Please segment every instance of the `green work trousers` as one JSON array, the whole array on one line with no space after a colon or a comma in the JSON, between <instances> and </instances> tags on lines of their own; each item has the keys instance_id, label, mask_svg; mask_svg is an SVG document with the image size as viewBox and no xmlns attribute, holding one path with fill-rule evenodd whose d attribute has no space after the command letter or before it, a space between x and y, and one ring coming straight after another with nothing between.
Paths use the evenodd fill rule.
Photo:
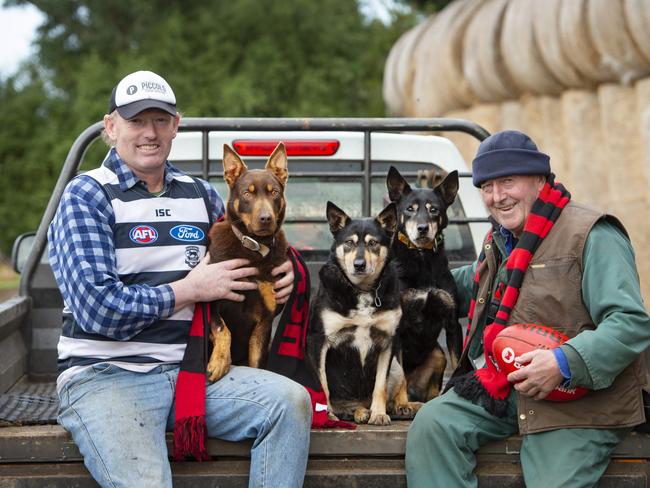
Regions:
<instances>
[{"instance_id":1,"label":"green work trousers","mask_svg":"<svg viewBox=\"0 0 650 488\"><path fill-rule=\"evenodd\" d=\"M408 433L406 451L406 467L408 488L420 488L477 487L477 478L474 472L476 465L475 451L489 441L505 438L518 432L515 401L510 401L509 415L505 418L494 417L481 406L464 399L451 390L424 405L415 418ZM583 487L595 486L607 467L613 450L632 429L561 429L524 436L520 456L526 488Z\"/></svg>"}]
</instances>

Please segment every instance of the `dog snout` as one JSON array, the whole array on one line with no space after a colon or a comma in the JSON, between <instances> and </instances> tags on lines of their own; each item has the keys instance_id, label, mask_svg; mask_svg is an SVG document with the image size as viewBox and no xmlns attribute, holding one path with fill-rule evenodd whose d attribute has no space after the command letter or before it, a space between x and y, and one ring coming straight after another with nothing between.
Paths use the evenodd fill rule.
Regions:
<instances>
[{"instance_id":1,"label":"dog snout","mask_svg":"<svg viewBox=\"0 0 650 488\"><path fill-rule=\"evenodd\" d=\"M417 227L417 231L419 235L425 235L427 234L429 229L429 225L427 224L418 224Z\"/></svg>"},{"instance_id":2,"label":"dog snout","mask_svg":"<svg viewBox=\"0 0 650 488\"><path fill-rule=\"evenodd\" d=\"M355 259L353 263L355 271L360 272L364 271L366 268L366 263L365 259Z\"/></svg>"},{"instance_id":3,"label":"dog snout","mask_svg":"<svg viewBox=\"0 0 650 488\"><path fill-rule=\"evenodd\" d=\"M261 212L258 217L260 224L264 225L268 225L272 223L273 219L272 213L268 212Z\"/></svg>"}]
</instances>

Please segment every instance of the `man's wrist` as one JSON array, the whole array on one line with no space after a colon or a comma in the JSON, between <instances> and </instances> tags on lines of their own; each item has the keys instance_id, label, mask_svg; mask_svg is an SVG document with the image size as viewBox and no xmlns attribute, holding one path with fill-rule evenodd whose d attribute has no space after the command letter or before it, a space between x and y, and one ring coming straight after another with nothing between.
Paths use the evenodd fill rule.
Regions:
<instances>
[{"instance_id":1,"label":"man's wrist","mask_svg":"<svg viewBox=\"0 0 650 488\"><path fill-rule=\"evenodd\" d=\"M555 347L552 351L558 364L560 371L562 375L563 379L561 386L566 387L568 386L571 380L571 371L569 365L568 360L564 352L560 347Z\"/></svg>"}]
</instances>

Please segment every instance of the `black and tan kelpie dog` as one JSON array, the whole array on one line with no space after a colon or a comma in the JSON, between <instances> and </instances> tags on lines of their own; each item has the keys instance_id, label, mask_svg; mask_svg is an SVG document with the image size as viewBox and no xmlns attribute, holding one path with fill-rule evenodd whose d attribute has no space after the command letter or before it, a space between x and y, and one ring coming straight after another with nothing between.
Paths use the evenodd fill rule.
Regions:
<instances>
[{"instance_id":1,"label":"black and tan kelpie dog","mask_svg":"<svg viewBox=\"0 0 650 488\"><path fill-rule=\"evenodd\" d=\"M389 204L376 218L352 219L333 203L327 202L327 219L334 239L328 260L319 273L320 280L318 292L312 304L307 342L307 350L310 361L317 372L328 401L328 414L331 419L352 418L358 423L382 425L390 423L389 413L411 419L422 404L408 402L405 377L396 357L396 334L401 314L398 279L395 266L390 257L390 247L396 228L396 212L394 204Z\"/></svg>"},{"instance_id":2,"label":"black and tan kelpie dog","mask_svg":"<svg viewBox=\"0 0 650 488\"><path fill-rule=\"evenodd\" d=\"M240 157L228 145L224 145L224 178L229 188L225 219L214 224L210 232L210 258L213 263L236 258L248 259L253 267L258 268L259 274L254 278L258 285L258 290L243 292L246 299L242 302L223 300L211 303L211 337L213 348L208 364L208 376L210 381L216 381L228 372L231 364L264 367L266 360L276 305L271 270L286 261L288 244L281 226L284 219L286 206L284 190L288 177L288 163L284 145L280 143L269 157L264 170L249 170Z\"/></svg>"},{"instance_id":3,"label":"black and tan kelpie dog","mask_svg":"<svg viewBox=\"0 0 650 488\"><path fill-rule=\"evenodd\" d=\"M444 246L443 229L448 225L447 210L454 200L458 190L458 171L451 171L435 188L412 188L395 168L391 167L388 172L387 183L389 199L397 205L397 237L393 243L393 250L398 267L403 311L399 331L403 368L407 378L409 399L416 401L426 401L438 395L441 389L447 360L438 342L438 336L443 329L446 334L446 342L452 366L456 367L462 348L462 331L457 314L457 290L450 272Z\"/></svg>"}]
</instances>

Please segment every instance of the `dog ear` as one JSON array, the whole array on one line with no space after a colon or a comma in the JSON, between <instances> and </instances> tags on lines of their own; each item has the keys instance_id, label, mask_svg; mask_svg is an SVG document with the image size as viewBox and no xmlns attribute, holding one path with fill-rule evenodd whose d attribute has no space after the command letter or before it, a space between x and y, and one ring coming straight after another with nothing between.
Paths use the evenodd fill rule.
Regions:
<instances>
[{"instance_id":1,"label":"dog ear","mask_svg":"<svg viewBox=\"0 0 650 488\"><path fill-rule=\"evenodd\" d=\"M389 169L387 177L387 185L389 196L390 202L396 202L403 196L411 192L411 187L395 167L391 166Z\"/></svg>"},{"instance_id":2,"label":"dog ear","mask_svg":"<svg viewBox=\"0 0 650 488\"><path fill-rule=\"evenodd\" d=\"M329 224L330 230L334 235L344 228L348 225L350 221L350 217L342 210L334 204L328 200L327 204L327 208L326 212L327 218Z\"/></svg>"},{"instance_id":3,"label":"dog ear","mask_svg":"<svg viewBox=\"0 0 650 488\"><path fill-rule=\"evenodd\" d=\"M238 154L226 144L224 144L223 151L224 178L229 187L232 188L241 174L245 172L248 168Z\"/></svg>"},{"instance_id":4,"label":"dog ear","mask_svg":"<svg viewBox=\"0 0 650 488\"><path fill-rule=\"evenodd\" d=\"M446 176L446 178L435 188L439 189L445 203L448 206L452 204L455 198L459 188L459 183L458 172L459 171L455 170L451 172Z\"/></svg>"},{"instance_id":5,"label":"dog ear","mask_svg":"<svg viewBox=\"0 0 650 488\"><path fill-rule=\"evenodd\" d=\"M281 141L276 147L270 156L266 164L265 169L272 171L284 187L288 178L288 161L286 151L284 144Z\"/></svg>"},{"instance_id":6,"label":"dog ear","mask_svg":"<svg viewBox=\"0 0 650 488\"><path fill-rule=\"evenodd\" d=\"M397 211L395 203L391 202L390 204L383 209L377 217L376 220L381 226L383 228L392 236L395 232L397 228Z\"/></svg>"}]
</instances>

